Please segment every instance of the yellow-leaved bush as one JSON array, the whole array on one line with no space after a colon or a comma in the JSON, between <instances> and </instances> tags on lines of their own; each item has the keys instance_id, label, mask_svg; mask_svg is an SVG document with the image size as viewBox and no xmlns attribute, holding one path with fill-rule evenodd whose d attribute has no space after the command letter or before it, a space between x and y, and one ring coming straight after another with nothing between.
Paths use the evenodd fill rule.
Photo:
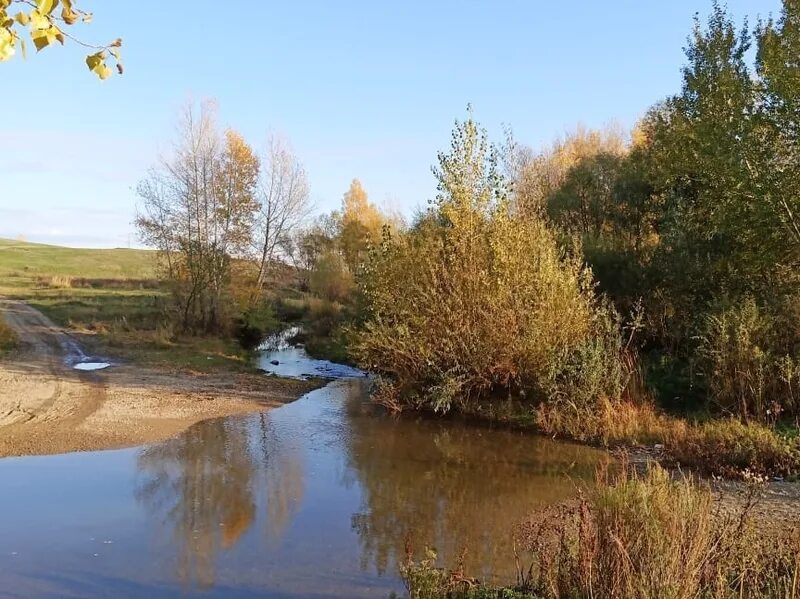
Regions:
<instances>
[{"instance_id":1,"label":"yellow-leaved bush","mask_svg":"<svg viewBox=\"0 0 800 599\"><path fill-rule=\"evenodd\" d=\"M479 400L515 397L535 403L552 402L577 412L591 412L595 401L602 397L613 400L621 396L625 376L620 357L622 346L615 313L594 294L591 274L574 255L563 252L545 221L534 216L520 217L512 213L511 195L497 167L496 151L488 144L485 133L471 119L455 125L451 153L439 155L439 168L433 169L440 183L436 203L408 230L392 236L386 234L381 245L374 249L359 280L365 308L364 323L354 332L352 352L361 365L380 375L385 385L378 391L397 407L407 405L443 411Z\"/></svg>"}]
</instances>

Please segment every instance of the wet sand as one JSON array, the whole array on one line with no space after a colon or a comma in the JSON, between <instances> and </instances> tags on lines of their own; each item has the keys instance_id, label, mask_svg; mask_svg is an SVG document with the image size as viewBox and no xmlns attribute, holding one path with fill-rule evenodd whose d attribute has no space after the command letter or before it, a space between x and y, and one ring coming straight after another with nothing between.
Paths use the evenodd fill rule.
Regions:
<instances>
[{"instance_id":1,"label":"wet sand","mask_svg":"<svg viewBox=\"0 0 800 599\"><path fill-rule=\"evenodd\" d=\"M82 355L80 348L72 338L35 309L21 302L1 300L0 312L21 337L21 348L0 359L0 456L36 455L127 447L170 438L195 423L209 418L262 411L296 399L316 386L310 382L275 379L256 374L230 373L203 374L178 371L147 369L131 365L116 365L100 371L77 371L68 364Z\"/></svg>"}]
</instances>

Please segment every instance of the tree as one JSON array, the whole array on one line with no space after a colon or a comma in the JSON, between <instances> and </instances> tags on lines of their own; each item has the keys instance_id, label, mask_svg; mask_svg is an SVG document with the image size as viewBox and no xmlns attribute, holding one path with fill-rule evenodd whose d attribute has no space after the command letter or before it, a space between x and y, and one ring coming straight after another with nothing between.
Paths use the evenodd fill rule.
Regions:
<instances>
[{"instance_id":1,"label":"tree","mask_svg":"<svg viewBox=\"0 0 800 599\"><path fill-rule=\"evenodd\" d=\"M533 403L563 400L586 406L603 395L614 400L620 393L621 376L618 367L618 336L611 318L593 295L591 277L577 258L565 256L544 219L534 214L520 219L510 206L508 185L500 171L498 154L473 119L455 123L450 151L441 153L434 171L439 186L435 203L410 231L388 236L371 255L360 278L365 307L364 324L356 333L353 353L363 366L389 380L388 393L399 402L443 411L481 399L523 396Z\"/></svg>"},{"instance_id":2,"label":"tree","mask_svg":"<svg viewBox=\"0 0 800 599\"><path fill-rule=\"evenodd\" d=\"M195 332L213 332L225 327L230 308L223 300L230 282L231 258L243 255L250 244L254 217L257 208L256 195L259 167L257 156L238 133L228 129L223 138L216 129L214 103L204 102L197 112L192 105L186 107L179 125L179 137L171 154L165 157L138 186L138 193L143 202L136 224L144 243L159 250L164 259L167 278L172 284L182 330Z\"/></svg>"},{"instance_id":3,"label":"tree","mask_svg":"<svg viewBox=\"0 0 800 599\"><path fill-rule=\"evenodd\" d=\"M342 203L339 243L346 265L354 274L365 258L370 245L376 243L380 240L382 227L387 221L378 208L369 201L367 194L358 179L353 179L350 188L344 195Z\"/></svg>"},{"instance_id":4,"label":"tree","mask_svg":"<svg viewBox=\"0 0 800 599\"><path fill-rule=\"evenodd\" d=\"M800 3L796 0L784 0L781 17L777 23L770 21L762 25L757 32L758 47L756 68L760 83L761 99L758 116L763 127L762 150L756 158L763 183L759 191L765 196L766 206L774 213L772 218L780 244L796 268L800 268L800 172L797 167L800 157L800 70L797 59L800 54Z\"/></svg>"},{"instance_id":5,"label":"tree","mask_svg":"<svg viewBox=\"0 0 800 599\"><path fill-rule=\"evenodd\" d=\"M259 205L253 239L253 248L258 265L258 273L256 286L259 291L263 289L268 273L281 251L288 249L293 234L310 213L309 189L305 170L287 142L274 136L269 139L267 150L263 160L262 175L259 185L258 198Z\"/></svg>"},{"instance_id":6,"label":"tree","mask_svg":"<svg viewBox=\"0 0 800 599\"><path fill-rule=\"evenodd\" d=\"M524 147L517 145L510 136L506 142L505 157L508 172L512 174L513 192L513 205L515 212L522 215L531 214L538 214L546 210L548 201L563 184L566 176L579 162L597 155L622 156L626 150L626 141L624 131L616 125L609 125L599 130L590 130L580 126L562 138L555 141L550 147L535 153Z\"/></svg>"},{"instance_id":7,"label":"tree","mask_svg":"<svg viewBox=\"0 0 800 599\"><path fill-rule=\"evenodd\" d=\"M113 59L117 72L122 75L123 69L119 49L123 42L118 38L106 45L94 45L86 43L73 36L69 29L79 22L86 24L92 22L92 13L77 8L77 0L0 0L0 62L8 60L16 54L17 47L21 49L22 56L26 56L26 43L22 33L23 28L27 27L30 38L38 52L57 42L64 46L66 39L93 51L86 58L87 67L101 79L106 79L112 72L108 65L109 59Z\"/></svg>"}]
</instances>

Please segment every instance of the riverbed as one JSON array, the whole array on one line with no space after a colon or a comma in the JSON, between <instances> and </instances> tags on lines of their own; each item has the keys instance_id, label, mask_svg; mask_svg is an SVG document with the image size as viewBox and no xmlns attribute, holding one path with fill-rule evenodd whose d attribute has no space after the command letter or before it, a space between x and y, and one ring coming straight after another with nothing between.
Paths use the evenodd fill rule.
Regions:
<instances>
[{"instance_id":1,"label":"riverbed","mask_svg":"<svg viewBox=\"0 0 800 599\"><path fill-rule=\"evenodd\" d=\"M403 590L396 571L408 543L418 551L434 546L445 561L452 561L467 546L465 563L470 573L489 579L513 577L512 530L533 509L571 497L607 455L593 449L453 419L396 418L368 402L368 379L356 370L308 360L301 348L265 347L259 362L265 370L288 376L327 375L331 382L294 402L267 412L204 421L164 442L131 449L0 460L0 597L266 597L384 597Z\"/></svg>"}]
</instances>

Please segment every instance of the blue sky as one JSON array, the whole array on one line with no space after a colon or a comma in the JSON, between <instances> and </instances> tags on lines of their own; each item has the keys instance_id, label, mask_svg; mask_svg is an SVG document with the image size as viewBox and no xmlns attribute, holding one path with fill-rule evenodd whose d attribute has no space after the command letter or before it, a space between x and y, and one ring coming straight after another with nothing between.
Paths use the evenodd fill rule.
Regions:
<instances>
[{"instance_id":1,"label":"blue sky","mask_svg":"<svg viewBox=\"0 0 800 599\"><path fill-rule=\"evenodd\" d=\"M79 6L95 12L95 21L74 32L88 41L124 40L125 75L101 82L87 71L80 47L54 48L0 65L5 112L0 131L0 236L77 246L107 247L137 245L132 223L136 204L135 185L171 138L177 109L190 99L217 98L222 124L240 130L257 149L263 146L270 130L288 137L308 171L312 195L319 212L337 207L352 178L360 178L373 200L408 213L434 195L436 186L429 170L437 151L446 147L454 118L464 116L467 103L472 103L476 117L499 139L503 122L512 126L519 141L537 147L581 123L595 128L613 120L630 127L652 103L679 89L684 46L695 13L708 14L711 0L594 0L330 2L177 1L141 0L135 2L83 0ZM779 12L780 0L730 0L727 5L737 20Z\"/></svg>"}]
</instances>

